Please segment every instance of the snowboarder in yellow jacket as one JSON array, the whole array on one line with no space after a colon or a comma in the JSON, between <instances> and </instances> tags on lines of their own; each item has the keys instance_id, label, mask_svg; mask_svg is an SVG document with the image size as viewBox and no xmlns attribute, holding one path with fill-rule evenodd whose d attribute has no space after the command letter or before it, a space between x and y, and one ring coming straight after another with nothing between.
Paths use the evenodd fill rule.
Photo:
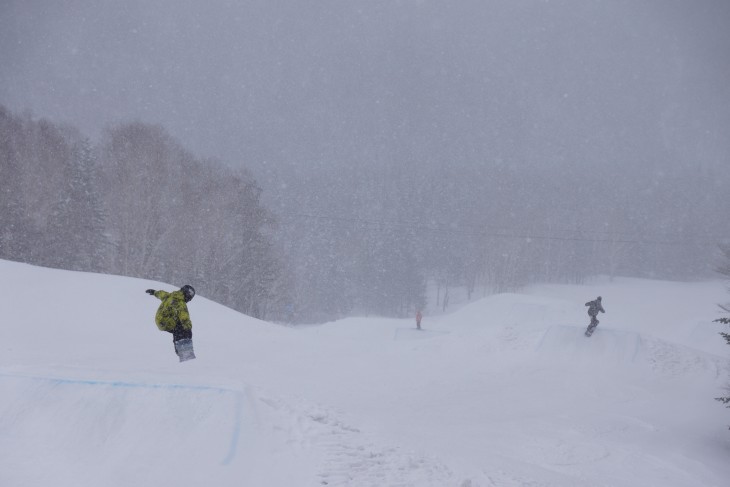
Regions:
<instances>
[{"instance_id":1,"label":"snowboarder in yellow jacket","mask_svg":"<svg viewBox=\"0 0 730 487\"><path fill-rule=\"evenodd\" d=\"M195 291L193 287L189 285L185 285L180 290L171 292L150 289L146 290L147 293L156 297L162 301L157 311L155 320L158 328L162 331L172 333L175 350L181 361L187 360L191 358L195 358L192 347L192 325L186 303L192 300L195 295Z\"/></svg>"}]
</instances>

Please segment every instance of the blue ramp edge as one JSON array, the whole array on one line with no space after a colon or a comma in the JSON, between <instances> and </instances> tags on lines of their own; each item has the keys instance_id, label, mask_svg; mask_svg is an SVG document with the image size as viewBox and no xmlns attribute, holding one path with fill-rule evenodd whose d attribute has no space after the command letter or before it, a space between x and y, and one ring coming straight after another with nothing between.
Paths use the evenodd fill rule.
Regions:
<instances>
[{"instance_id":1,"label":"blue ramp edge","mask_svg":"<svg viewBox=\"0 0 730 487\"><path fill-rule=\"evenodd\" d=\"M204 385L196 385L136 382L122 381L113 381L90 379L72 379L19 374L0 373L0 378L24 379L47 382L54 385L68 385L101 386L117 388L126 388L172 390L189 390L199 392L208 392L233 395L234 405L234 414L231 437L228 452L220 464L228 465L232 462L236 455L241 429L241 418L243 411L242 391L235 389Z\"/></svg>"}]
</instances>

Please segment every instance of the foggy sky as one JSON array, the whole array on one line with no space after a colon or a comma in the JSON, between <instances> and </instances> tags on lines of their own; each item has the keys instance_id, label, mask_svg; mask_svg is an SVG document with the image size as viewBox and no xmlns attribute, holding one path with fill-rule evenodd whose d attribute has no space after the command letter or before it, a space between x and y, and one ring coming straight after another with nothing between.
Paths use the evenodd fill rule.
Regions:
<instances>
[{"instance_id":1,"label":"foggy sky","mask_svg":"<svg viewBox=\"0 0 730 487\"><path fill-rule=\"evenodd\" d=\"M448 163L454 159L489 158L524 164L594 164L627 168L665 164L720 167L730 165L730 3L725 0L421 1L298 1L86 0L66 1L2 0L0 10L0 103L16 111L30 110L34 116L73 124L94 138L106 124L131 120L160 123L199 156L219 158L231 165L242 164L268 176L313 165L335 168L339 165L422 158Z\"/></svg>"}]
</instances>

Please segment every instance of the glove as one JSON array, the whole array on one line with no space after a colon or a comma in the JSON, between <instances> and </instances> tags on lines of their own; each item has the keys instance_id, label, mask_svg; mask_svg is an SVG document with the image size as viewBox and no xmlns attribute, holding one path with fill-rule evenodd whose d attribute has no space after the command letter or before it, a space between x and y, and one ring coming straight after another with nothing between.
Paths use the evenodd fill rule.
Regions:
<instances>
[{"instance_id":1,"label":"glove","mask_svg":"<svg viewBox=\"0 0 730 487\"><path fill-rule=\"evenodd\" d=\"M154 294L156 291L152 289L149 289L145 291L147 293L151 295L155 295Z\"/></svg>"}]
</instances>

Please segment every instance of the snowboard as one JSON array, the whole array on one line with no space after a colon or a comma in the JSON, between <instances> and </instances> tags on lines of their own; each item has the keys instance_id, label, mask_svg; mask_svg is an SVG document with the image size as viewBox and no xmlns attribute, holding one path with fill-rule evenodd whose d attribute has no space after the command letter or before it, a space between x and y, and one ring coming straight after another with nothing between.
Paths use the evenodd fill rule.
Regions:
<instances>
[{"instance_id":1,"label":"snowboard","mask_svg":"<svg viewBox=\"0 0 730 487\"><path fill-rule=\"evenodd\" d=\"M186 338L174 342L176 352L179 357L179 361L182 362L196 358L194 352L192 339Z\"/></svg>"},{"instance_id":2,"label":"snowboard","mask_svg":"<svg viewBox=\"0 0 730 487\"><path fill-rule=\"evenodd\" d=\"M585 334L588 338L592 335L599 323L598 319L593 315L588 315L591 316L591 322L587 328Z\"/></svg>"}]
</instances>

